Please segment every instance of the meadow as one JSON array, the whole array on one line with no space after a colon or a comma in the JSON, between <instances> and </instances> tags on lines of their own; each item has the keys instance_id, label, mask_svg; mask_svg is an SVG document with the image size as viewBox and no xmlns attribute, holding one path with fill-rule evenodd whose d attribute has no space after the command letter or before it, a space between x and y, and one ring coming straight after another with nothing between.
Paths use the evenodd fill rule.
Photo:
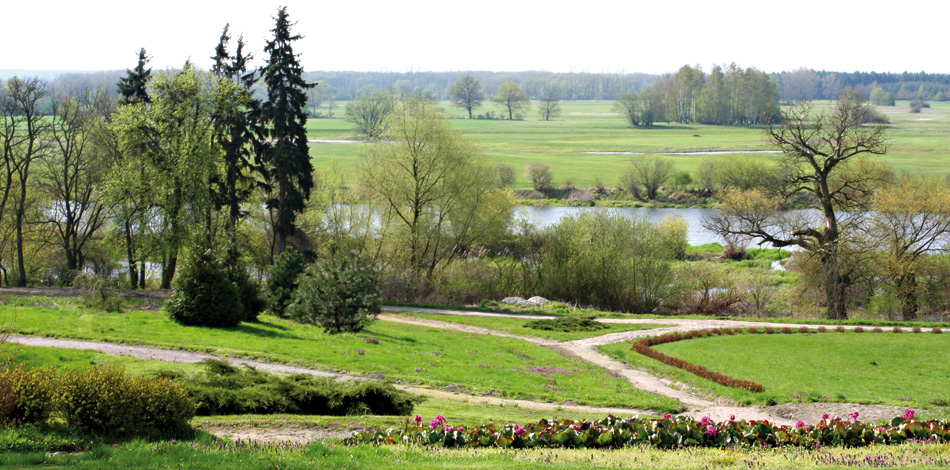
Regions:
<instances>
[{"instance_id":1,"label":"meadow","mask_svg":"<svg viewBox=\"0 0 950 470\"><path fill-rule=\"evenodd\" d=\"M579 188L593 188L599 179L606 187L614 187L633 156L621 154L589 154L585 152L629 152L653 154L678 153L695 153L691 155L663 155L674 163L678 171L689 171L695 179L697 167L702 160L711 157L694 152L741 152L774 150L765 137L761 126L714 126L698 124L659 123L650 128L632 128L619 116L611 112L612 101L564 102L562 115L551 121L541 121L532 110L521 121L464 119L461 111L445 102L441 105L452 118L451 122L462 135L473 142L489 162L505 164L515 169L514 189L530 189L530 184L524 173L525 164L534 161L547 162L553 170L555 187L571 182ZM950 147L950 102L933 102L919 114L909 113L908 101L900 101L893 107L878 107L891 121L888 133L888 153L880 159L895 170L941 176L950 174L950 161L946 149ZM318 172L327 170L335 160L342 171L346 182L352 184L362 144L334 143L312 143L309 151ZM309 119L307 127L309 139L343 140L355 138L352 124L342 119ZM831 102L814 102L815 109L826 109ZM775 156L764 153L752 155L756 158L771 159ZM476 114L494 109L484 105ZM343 104L337 114L343 116Z\"/></svg>"}]
</instances>

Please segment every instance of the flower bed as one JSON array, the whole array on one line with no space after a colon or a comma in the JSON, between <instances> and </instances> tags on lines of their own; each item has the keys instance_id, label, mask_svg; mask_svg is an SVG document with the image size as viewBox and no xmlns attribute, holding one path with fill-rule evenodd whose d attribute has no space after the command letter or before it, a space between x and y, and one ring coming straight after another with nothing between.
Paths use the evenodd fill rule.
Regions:
<instances>
[{"instance_id":1,"label":"flower bed","mask_svg":"<svg viewBox=\"0 0 950 470\"><path fill-rule=\"evenodd\" d=\"M615 448L627 446L648 445L663 449L700 446L707 447L750 446L772 447L781 446L811 447L832 446L860 447L875 444L883 445L914 441L947 442L950 438L950 421L915 421L913 410L907 409L904 414L883 425L860 422L855 412L846 419L824 415L820 423L810 426L800 421L794 426L777 425L764 420L730 420L717 423L707 417L697 420L691 418L666 415L659 419L646 420L635 417L622 419L611 416L598 421L542 420L535 424L501 426L490 424L470 428L452 427L441 414L424 426L419 414L403 428L372 432L357 432L344 440L344 444L413 444L444 447L485 447L516 448L546 447L581 448Z\"/></svg>"}]
</instances>

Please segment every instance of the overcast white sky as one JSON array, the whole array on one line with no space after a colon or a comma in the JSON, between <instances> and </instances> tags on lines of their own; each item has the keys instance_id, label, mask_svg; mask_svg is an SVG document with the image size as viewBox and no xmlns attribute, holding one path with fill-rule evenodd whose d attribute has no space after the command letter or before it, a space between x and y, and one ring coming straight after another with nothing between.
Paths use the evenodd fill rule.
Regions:
<instances>
[{"instance_id":1,"label":"overcast white sky","mask_svg":"<svg viewBox=\"0 0 950 470\"><path fill-rule=\"evenodd\" d=\"M0 52L0 69L51 70L114 70L134 67L137 50L143 46L152 58L152 68L180 67L188 59L206 69L223 26L230 22L234 39L242 33L259 60L279 5L287 5L291 20L297 22L293 31L306 36L294 45L306 70L400 71L523 70L666 73L685 65L736 64L772 72L807 67L817 70L950 73L946 26L950 5L946 0L885 2L825 0L759 1L593 0L577 1L461 0L346 0L329 2L286 0L207 1L203 0L119 1L7 1L2 10L4 47Z\"/></svg>"}]
</instances>

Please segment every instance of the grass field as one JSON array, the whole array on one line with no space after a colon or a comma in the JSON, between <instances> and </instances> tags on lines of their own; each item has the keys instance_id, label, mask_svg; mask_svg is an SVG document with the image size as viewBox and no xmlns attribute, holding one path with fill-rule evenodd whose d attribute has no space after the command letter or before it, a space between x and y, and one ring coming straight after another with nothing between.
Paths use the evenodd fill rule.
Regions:
<instances>
[{"instance_id":1,"label":"grass field","mask_svg":"<svg viewBox=\"0 0 950 470\"><path fill-rule=\"evenodd\" d=\"M264 315L260 322L227 329L185 327L173 322L160 312L130 312L122 314L106 314L67 308L2 306L0 310L0 321L16 317L14 329L16 333L104 341L123 341L174 349L181 348L221 355L243 356L357 374L380 374L387 379L433 387L455 386L471 394L489 393L500 396L564 403L568 401L582 404L631 407L661 411L677 409L677 401L639 391L622 378L611 376L604 370L547 348L534 345L520 340L456 332L378 321L359 334L327 335L320 329ZM367 337L379 339L379 345L361 341Z\"/></svg>"},{"instance_id":2,"label":"grass field","mask_svg":"<svg viewBox=\"0 0 950 470\"><path fill-rule=\"evenodd\" d=\"M950 400L950 392L945 385L950 382L950 364L942 358L950 343L950 335L925 333L828 333L816 334L718 336L688 340L654 346L657 351L692 362L733 377L757 382L765 386L765 392L757 393L722 386L630 351L631 343L619 343L601 347L602 351L631 365L674 376L678 380L714 394L727 397L742 403L755 403L805 401L824 401L878 403L913 406L928 406L935 400Z\"/></svg>"},{"instance_id":3,"label":"grass field","mask_svg":"<svg viewBox=\"0 0 950 470\"><path fill-rule=\"evenodd\" d=\"M559 341L568 341L594 337L612 333L657 328L669 325L608 324L608 328L594 331L582 332L565 332L541 330L524 326L532 320L527 319L496 317L473 317L446 315L412 313L406 315L418 318L455 323L500 331L522 336L528 336Z\"/></svg>"},{"instance_id":4,"label":"grass field","mask_svg":"<svg viewBox=\"0 0 950 470\"><path fill-rule=\"evenodd\" d=\"M630 161L631 155L592 155L584 152L612 152L617 151L655 153L673 152L774 150L759 127L665 124L643 129L631 129L621 118L610 111L612 102L564 102L562 115L553 121L541 121L530 111L523 121L461 119L460 111L442 103L448 113L456 118L450 121L464 136L474 142L491 163L506 163L516 169L515 189L528 189L530 185L522 172L529 161L543 161L550 164L554 174L554 185L560 185L571 179L579 188L593 187L598 178L609 187L615 186L619 175ZM892 121L888 134L888 154L881 159L896 170L942 176L950 173L950 102L934 102L920 114L910 114L907 102L899 102L893 107L878 107ZM359 160L359 144L311 144L311 155L318 169L336 160L350 176ZM307 124L310 139L345 139L353 137L352 124L342 119L312 119ZM704 155L669 155L678 169L694 173ZM815 109L826 108L830 102L816 102ZM756 154L755 158L772 159L768 154ZM486 106L477 112L482 113L493 108Z\"/></svg>"}]
</instances>

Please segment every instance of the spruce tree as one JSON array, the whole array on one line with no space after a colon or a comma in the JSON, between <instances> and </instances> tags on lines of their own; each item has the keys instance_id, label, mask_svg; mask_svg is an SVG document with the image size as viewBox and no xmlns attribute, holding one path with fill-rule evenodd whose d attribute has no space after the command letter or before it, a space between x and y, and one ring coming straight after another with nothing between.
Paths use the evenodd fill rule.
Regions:
<instances>
[{"instance_id":1,"label":"spruce tree","mask_svg":"<svg viewBox=\"0 0 950 470\"><path fill-rule=\"evenodd\" d=\"M263 102L262 110L264 143L262 147L261 159L267 171L270 186L277 191L268 201L268 207L276 209L275 235L278 241L278 248L281 253L287 247L287 238L294 233L296 215L303 210L313 185L313 168L309 155L305 125L306 90L314 86L303 79L303 69L292 49L292 43L302 37L289 32L293 24L289 22L286 7L281 7L278 12L272 40L267 42L264 50L269 56L266 66L261 70L267 91L267 101Z\"/></svg>"},{"instance_id":2,"label":"spruce tree","mask_svg":"<svg viewBox=\"0 0 950 470\"><path fill-rule=\"evenodd\" d=\"M147 82L151 74L151 68L144 68L150 59L147 55L145 49L141 48L139 53L137 66L132 70L126 70L126 77L121 77L117 86L119 92L122 96L122 104L143 103L150 103L151 101L147 93Z\"/></svg>"}]
</instances>

